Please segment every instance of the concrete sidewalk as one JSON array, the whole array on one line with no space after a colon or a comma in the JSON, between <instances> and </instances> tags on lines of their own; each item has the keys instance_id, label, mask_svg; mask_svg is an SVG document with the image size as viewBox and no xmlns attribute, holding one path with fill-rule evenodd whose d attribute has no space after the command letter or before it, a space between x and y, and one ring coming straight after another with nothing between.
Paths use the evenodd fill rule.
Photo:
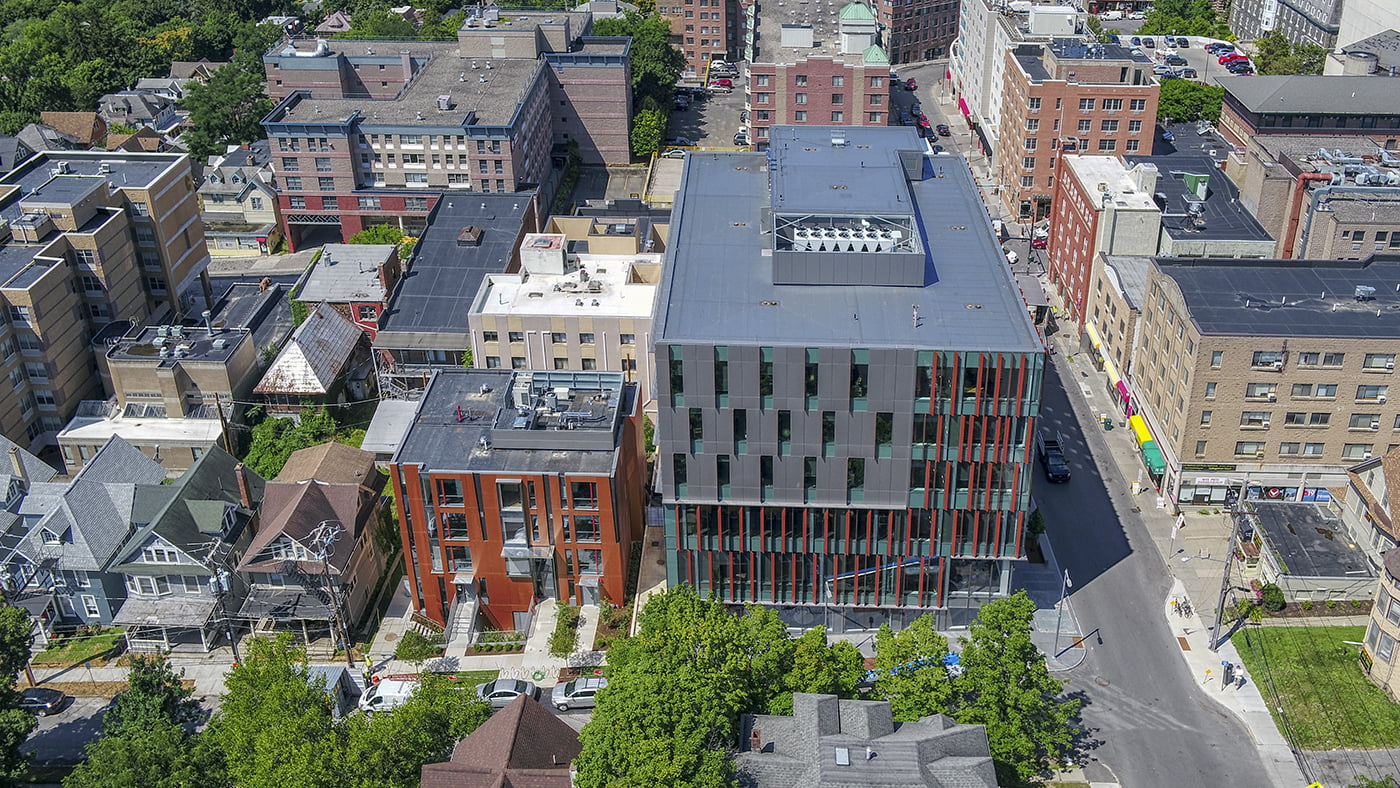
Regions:
<instances>
[{"instance_id":1,"label":"concrete sidewalk","mask_svg":"<svg viewBox=\"0 0 1400 788\"><path fill-rule=\"evenodd\" d=\"M1032 642L1045 654L1047 665L1051 671L1065 671L1079 666L1086 658L1087 650L1078 642L1083 634L1073 608L1071 594L1066 594L1061 606L1061 597L1064 574L1055 557L1048 535L1041 534L1040 543L1046 563L1038 564L1027 561L1013 563L1011 582L1012 590L1025 590L1037 607L1033 619Z\"/></svg>"}]
</instances>

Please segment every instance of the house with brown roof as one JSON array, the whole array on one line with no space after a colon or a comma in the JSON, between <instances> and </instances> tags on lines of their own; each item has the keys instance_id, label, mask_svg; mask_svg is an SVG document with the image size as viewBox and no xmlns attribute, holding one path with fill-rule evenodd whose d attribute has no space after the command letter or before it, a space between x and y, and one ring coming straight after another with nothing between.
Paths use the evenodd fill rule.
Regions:
<instances>
[{"instance_id":1,"label":"house with brown roof","mask_svg":"<svg viewBox=\"0 0 1400 788\"><path fill-rule=\"evenodd\" d=\"M1334 499L1332 506L1339 511L1353 542L1364 549L1373 567L1379 571L1383 565L1381 554L1397 546L1400 541L1400 530L1397 526L1397 514L1400 510L1400 447L1347 468L1348 484L1340 501Z\"/></svg>"},{"instance_id":2,"label":"house with brown roof","mask_svg":"<svg viewBox=\"0 0 1400 788\"><path fill-rule=\"evenodd\" d=\"M348 32L353 26L350 14L344 11L336 11L330 15L319 25L315 28L315 32L319 35L332 35L338 33Z\"/></svg>"},{"instance_id":3,"label":"house with brown roof","mask_svg":"<svg viewBox=\"0 0 1400 788\"><path fill-rule=\"evenodd\" d=\"M449 762L423 765L421 775L421 788L568 788L572 785L571 763L581 750L578 733L534 699L522 695L496 713L472 733L456 744Z\"/></svg>"},{"instance_id":4,"label":"house with brown roof","mask_svg":"<svg viewBox=\"0 0 1400 788\"><path fill-rule=\"evenodd\" d=\"M80 148L85 149L100 146L107 135L107 123L95 112L69 112L45 111L40 113L40 120L42 124L53 128L76 139Z\"/></svg>"},{"instance_id":5,"label":"house with brown roof","mask_svg":"<svg viewBox=\"0 0 1400 788\"><path fill-rule=\"evenodd\" d=\"M228 63L214 62L205 59L200 61L175 61L171 63L169 77L175 79L192 79L202 83L207 84L214 71Z\"/></svg>"},{"instance_id":6,"label":"house with brown roof","mask_svg":"<svg viewBox=\"0 0 1400 788\"><path fill-rule=\"evenodd\" d=\"M144 152L167 152L173 149L161 133L147 126L143 126L134 133L128 134L109 134L106 140L106 148L111 151Z\"/></svg>"},{"instance_id":7,"label":"house with brown roof","mask_svg":"<svg viewBox=\"0 0 1400 788\"><path fill-rule=\"evenodd\" d=\"M387 557L376 536L383 522L381 497L388 477L376 470L373 453L332 442L293 452L277 477L266 483L263 494L260 525L236 570L247 580L249 591L237 615L250 623L255 633L265 634L287 629L300 633L307 645L333 631L337 609L352 632L372 605L371 595L385 568ZM316 539L329 529L333 536L327 544Z\"/></svg>"}]
</instances>

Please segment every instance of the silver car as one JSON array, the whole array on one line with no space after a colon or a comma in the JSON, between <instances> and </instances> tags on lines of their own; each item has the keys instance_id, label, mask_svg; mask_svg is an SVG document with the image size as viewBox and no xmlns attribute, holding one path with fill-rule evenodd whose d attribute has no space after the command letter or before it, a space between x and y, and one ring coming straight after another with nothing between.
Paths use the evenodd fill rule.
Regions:
<instances>
[{"instance_id":1,"label":"silver car","mask_svg":"<svg viewBox=\"0 0 1400 788\"><path fill-rule=\"evenodd\" d=\"M598 677L591 677L578 679L557 685L553 688L551 696L551 704L561 711L566 711L572 708L593 708L596 704L596 696L598 691L606 687L608 683L606 678Z\"/></svg>"},{"instance_id":2,"label":"silver car","mask_svg":"<svg viewBox=\"0 0 1400 788\"><path fill-rule=\"evenodd\" d=\"M539 689L533 682L513 679L500 679L477 685L475 689L479 697L491 704L492 708L503 708L520 696L524 695L533 699L538 698Z\"/></svg>"}]
</instances>

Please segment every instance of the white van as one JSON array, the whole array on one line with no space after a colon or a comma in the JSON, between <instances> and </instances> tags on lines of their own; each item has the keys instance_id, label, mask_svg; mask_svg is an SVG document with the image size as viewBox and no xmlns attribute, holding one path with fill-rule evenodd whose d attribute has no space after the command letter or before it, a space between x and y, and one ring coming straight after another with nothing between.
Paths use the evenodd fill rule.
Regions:
<instances>
[{"instance_id":1,"label":"white van","mask_svg":"<svg viewBox=\"0 0 1400 788\"><path fill-rule=\"evenodd\" d=\"M384 679L374 684L361 697L358 705L360 710L368 714L389 711L405 703L419 685L417 681L394 679Z\"/></svg>"},{"instance_id":2,"label":"white van","mask_svg":"<svg viewBox=\"0 0 1400 788\"><path fill-rule=\"evenodd\" d=\"M1102 21L1118 21L1123 19L1123 11L1115 10L1101 12L1097 16Z\"/></svg>"}]
</instances>

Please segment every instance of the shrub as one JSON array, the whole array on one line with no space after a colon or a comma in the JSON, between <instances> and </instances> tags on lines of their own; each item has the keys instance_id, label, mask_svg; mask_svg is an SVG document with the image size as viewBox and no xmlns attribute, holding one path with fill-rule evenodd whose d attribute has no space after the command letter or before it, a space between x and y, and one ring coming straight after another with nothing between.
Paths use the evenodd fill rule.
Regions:
<instances>
[{"instance_id":1,"label":"shrub","mask_svg":"<svg viewBox=\"0 0 1400 788\"><path fill-rule=\"evenodd\" d=\"M1263 586L1261 590L1261 602L1264 609L1270 612L1277 612L1282 610L1286 604L1286 600L1283 591L1275 584L1271 583Z\"/></svg>"},{"instance_id":2,"label":"shrub","mask_svg":"<svg viewBox=\"0 0 1400 788\"><path fill-rule=\"evenodd\" d=\"M1330 599L1326 601L1325 605L1327 609L1332 610L1337 607L1337 600Z\"/></svg>"},{"instance_id":3,"label":"shrub","mask_svg":"<svg viewBox=\"0 0 1400 788\"><path fill-rule=\"evenodd\" d=\"M1306 611L1312 610L1313 606L1313 600L1304 600L1301 604L1302 609Z\"/></svg>"},{"instance_id":4,"label":"shrub","mask_svg":"<svg viewBox=\"0 0 1400 788\"><path fill-rule=\"evenodd\" d=\"M549 640L549 646L550 654L557 658L566 658L574 652L579 622L579 609L571 606L561 606L558 610L556 626Z\"/></svg>"},{"instance_id":5,"label":"shrub","mask_svg":"<svg viewBox=\"0 0 1400 788\"><path fill-rule=\"evenodd\" d=\"M1361 600L1352 600L1348 603L1354 608L1359 609L1364 607L1365 602Z\"/></svg>"}]
</instances>

